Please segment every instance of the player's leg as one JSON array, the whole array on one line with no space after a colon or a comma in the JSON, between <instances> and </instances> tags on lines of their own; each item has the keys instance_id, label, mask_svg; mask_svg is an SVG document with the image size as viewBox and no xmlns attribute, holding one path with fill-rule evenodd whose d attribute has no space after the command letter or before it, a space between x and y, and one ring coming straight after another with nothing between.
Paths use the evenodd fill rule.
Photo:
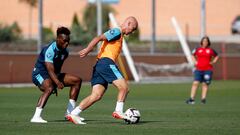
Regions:
<instances>
[{"instance_id":1,"label":"player's leg","mask_svg":"<svg viewBox=\"0 0 240 135\"><path fill-rule=\"evenodd\" d=\"M70 89L69 98L74 100L76 101L78 97L80 90L82 82L82 79L79 77L66 73L64 74L62 74L61 73L60 78L62 78L61 76L64 76L63 80L64 86L69 87L70 87Z\"/></svg>"},{"instance_id":2,"label":"player's leg","mask_svg":"<svg viewBox=\"0 0 240 135\"><path fill-rule=\"evenodd\" d=\"M67 73L63 73L59 75L59 80L63 82L64 86L69 87L70 87L69 96L69 102L67 106L67 109L65 115L69 114L75 107L76 103L80 90L82 82L81 78L78 77Z\"/></svg>"},{"instance_id":3,"label":"player's leg","mask_svg":"<svg viewBox=\"0 0 240 135\"><path fill-rule=\"evenodd\" d=\"M44 80L42 85L38 87L40 88L39 89L43 92L38 101L37 106L38 107L44 108L50 95L51 95L54 89L55 89L53 85L53 81L51 79L48 79Z\"/></svg>"},{"instance_id":4,"label":"player's leg","mask_svg":"<svg viewBox=\"0 0 240 135\"><path fill-rule=\"evenodd\" d=\"M204 78L203 76L204 80L203 78L202 89L201 101L204 105L206 102L206 101L209 85L211 84L212 76L213 72L209 70L208 71L204 71Z\"/></svg>"},{"instance_id":5,"label":"player's leg","mask_svg":"<svg viewBox=\"0 0 240 135\"><path fill-rule=\"evenodd\" d=\"M85 98L80 102L79 106L74 109L71 113L71 114L75 115L79 115L82 111L86 109L92 105L96 102L100 100L105 92L105 87L103 85L97 84L92 87L92 91L90 95Z\"/></svg>"},{"instance_id":6,"label":"player's leg","mask_svg":"<svg viewBox=\"0 0 240 135\"><path fill-rule=\"evenodd\" d=\"M197 90L200 82L198 81L193 81L191 89L190 98L194 100L196 95Z\"/></svg>"},{"instance_id":7,"label":"player's leg","mask_svg":"<svg viewBox=\"0 0 240 135\"><path fill-rule=\"evenodd\" d=\"M79 105L70 113L72 114L67 115L67 119L75 124L84 124L78 115L84 110L91 106L92 105L97 101L101 99L104 93L108 86L108 83L102 77L98 72L96 69L96 66L94 66L92 76L91 82L92 88L92 93L81 101Z\"/></svg>"},{"instance_id":8,"label":"player's leg","mask_svg":"<svg viewBox=\"0 0 240 135\"><path fill-rule=\"evenodd\" d=\"M104 79L100 72L102 72L103 69L105 69L104 66L104 64L96 64L96 66L94 66L91 80L92 89L92 93L87 97L81 101L78 108L80 109L78 110L84 110L86 109L96 102L101 99L106 90L108 86L108 82ZM71 113L77 114L78 114L78 111L76 111L76 113L74 111Z\"/></svg>"},{"instance_id":9,"label":"player's leg","mask_svg":"<svg viewBox=\"0 0 240 135\"><path fill-rule=\"evenodd\" d=\"M114 118L119 119L125 119L125 115L123 113L124 102L125 102L128 92L129 92L128 85L125 79L123 78L121 79L120 79L113 81L113 84L118 90L117 102L116 105L115 110L112 115Z\"/></svg>"},{"instance_id":10,"label":"player's leg","mask_svg":"<svg viewBox=\"0 0 240 135\"><path fill-rule=\"evenodd\" d=\"M112 114L113 117L119 119L125 119L125 116L127 115L124 115L123 110L124 102L126 98L128 91L128 85L122 74L119 69L117 65L112 60L108 58L103 58L105 59L101 59L100 63L99 61L99 66L96 67L96 69L101 76L105 80L109 83L112 83L118 90L117 102L116 105L115 110Z\"/></svg>"},{"instance_id":11,"label":"player's leg","mask_svg":"<svg viewBox=\"0 0 240 135\"><path fill-rule=\"evenodd\" d=\"M94 66L91 80L92 89L92 93L87 97L80 102L79 107L76 107L75 111L72 111L72 113L77 115L77 114L81 113L78 111L81 110L81 111L86 109L96 102L101 99L106 90L108 86L108 82L103 78L96 68L100 67L98 66ZM101 63L100 66L102 66Z\"/></svg>"},{"instance_id":12,"label":"player's leg","mask_svg":"<svg viewBox=\"0 0 240 135\"><path fill-rule=\"evenodd\" d=\"M123 78L121 79L120 79L113 81L113 85L117 88L119 92L118 91L117 101L122 102L124 102L126 98L129 91L128 92L129 88L128 90L128 85L127 81Z\"/></svg>"},{"instance_id":13,"label":"player's leg","mask_svg":"<svg viewBox=\"0 0 240 135\"><path fill-rule=\"evenodd\" d=\"M80 102L79 107L80 108L83 110L87 109L89 107L95 103L96 102L100 100L101 100L101 99L105 92L105 87L103 85L97 84L92 87L92 90L91 94Z\"/></svg>"},{"instance_id":14,"label":"player's leg","mask_svg":"<svg viewBox=\"0 0 240 135\"><path fill-rule=\"evenodd\" d=\"M39 98L36 109L34 115L31 120L31 122L40 123L47 123L47 121L43 120L41 116L41 114L48 100L48 99L52 92L54 88L53 83L51 79L47 79L43 80L43 81L41 85L39 85L39 89L43 92L41 96Z\"/></svg>"},{"instance_id":15,"label":"player's leg","mask_svg":"<svg viewBox=\"0 0 240 135\"><path fill-rule=\"evenodd\" d=\"M83 122L82 123L81 117L80 119L79 115L82 111L86 109L101 99L105 92L105 87L103 85L97 84L92 87L92 93L81 101L79 105L79 106L76 107L71 113L72 114L67 115L67 119L75 124L87 124Z\"/></svg>"},{"instance_id":16,"label":"player's leg","mask_svg":"<svg viewBox=\"0 0 240 135\"><path fill-rule=\"evenodd\" d=\"M202 83L202 90L201 101L204 105L206 102L206 98L208 90L208 84L204 83Z\"/></svg>"},{"instance_id":17,"label":"player's leg","mask_svg":"<svg viewBox=\"0 0 240 135\"><path fill-rule=\"evenodd\" d=\"M190 98L185 102L188 104L195 104L195 98L198 87L200 82L202 82L202 73L200 71L196 70L194 72L194 80L192 84L190 95Z\"/></svg>"}]
</instances>

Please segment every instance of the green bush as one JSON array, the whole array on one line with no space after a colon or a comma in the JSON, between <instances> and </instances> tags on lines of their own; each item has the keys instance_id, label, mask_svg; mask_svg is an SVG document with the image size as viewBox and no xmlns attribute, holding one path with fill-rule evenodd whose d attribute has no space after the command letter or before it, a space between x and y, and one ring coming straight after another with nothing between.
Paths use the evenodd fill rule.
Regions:
<instances>
[{"instance_id":1,"label":"green bush","mask_svg":"<svg viewBox=\"0 0 240 135\"><path fill-rule=\"evenodd\" d=\"M128 36L125 36L126 40L129 42L140 42L139 36L140 38L140 32L138 28L137 30L133 32L133 33Z\"/></svg>"},{"instance_id":2,"label":"green bush","mask_svg":"<svg viewBox=\"0 0 240 135\"><path fill-rule=\"evenodd\" d=\"M0 24L0 42L10 42L15 41L21 38L21 30L18 24L16 23L18 22L14 22L13 24L9 26L10 25L4 25Z\"/></svg>"},{"instance_id":3,"label":"green bush","mask_svg":"<svg viewBox=\"0 0 240 135\"><path fill-rule=\"evenodd\" d=\"M47 27L43 27L43 43L47 43L50 42L50 41L55 39L54 33L53 33L52 29Z\"/></svg>"},{"instance_id":4,"label":"green bush","mask_svg":"<svg viewBox=\"0 0 240 135\"><path fill-rule=\"evenodd\" d=\"M91 40L93 38L96 36L97 36L97 22L96 5L94 4L89 4L84 10L83 16L83 20L82 24L80 23L76 14L74 14L74 15L71 27L71 44L76 45L87 45ZM102 32L104 32L108 30L109 28L109 20L108 13L110 12L114 12L112 8L108 5L104 4L102 6Z\"/></svg>"},{"instance_id":5,"label":"green bush","mask_svg":"<svg viewBox=\"0 0 240 135\"><path fill-rule=\"evenodd\" d=\"M88 5L85 9L83 15L83 21L84 21L83 23L85 27L86 27L88 32L92 35L92 38L96 36L97 34L97 19L96 15L97 17L96 11L97 9L96 4L88 4ZM114 12L114 9L110 7L110 6L106 4L102 4L102 31L104 32L108 30L109 28L109 20L108 13L110 12Z\"/></svg>"},{"instance_id":6,"label":"green bush","mask_svg":"<svg viewBox=\"0 0 240 135\"><path fill-rule=\"evenodd\" d=\"M88 35L89 34L85 31L87 30L84 30L78 19L78 18L76 14L74 14L74 15L71 27L71 41L70 39L71 44L76 45L84 45L88 43L91 39L89 38L92 36Z\"/></svg>"}]
</instances>

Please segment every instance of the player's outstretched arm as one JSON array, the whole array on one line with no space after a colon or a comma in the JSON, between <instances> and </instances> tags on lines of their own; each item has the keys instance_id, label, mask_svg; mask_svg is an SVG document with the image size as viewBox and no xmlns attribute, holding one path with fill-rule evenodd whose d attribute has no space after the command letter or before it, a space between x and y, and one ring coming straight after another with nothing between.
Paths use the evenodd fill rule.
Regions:
<instances>
[{"instance_id":1,"label":"player's outstretched arm","mask_svg":"<svg viewBox=\"0 0 240 135\"><path fill-rule=\"evenodd\" d=\"M88 53L92 51L94 47L98 44L98 42L105 40L106 40L106 38L103 34L99 36L98 36L93 39L92 40L88 45L87 47L80 51L79 52L80 57L84 57L87 56Z\"/></svg>"},{"instance_id":2,"label":"player's outstretched arm","mask_svg":"<svg viewBox=\"0 0 240 135\"><path fill-rule=\"evenodd\" d=\"M216 58L215 56L211 63L212 64L214 64L218 61L219 57L220 56L216 56Z\"/></svg>"},{"instance_id":3,"label":"player's outstretched arm","mask_svg":"<svg viewBox=\"0 0 240 135\"><path fill-rule=\"evenodd\" d=\"M54 65L53 64L49 62L45 62L46 67L49 75L52 80L53 80L56 85L57 85L58 89L63 89L64 87L63 83L58 80L57 76L54 71Z\"/></svg>"},{"instance_id":4,"label":"player's outstretched arm","mask_svg":"<svg viewBox=\"0 0 240 135\"><path fill-rule=\"evenodd\" d=\"M191 57L195 66L197 63L197 61L194 55L191 56L193 57Z\"/></svg>"}]
</instances>

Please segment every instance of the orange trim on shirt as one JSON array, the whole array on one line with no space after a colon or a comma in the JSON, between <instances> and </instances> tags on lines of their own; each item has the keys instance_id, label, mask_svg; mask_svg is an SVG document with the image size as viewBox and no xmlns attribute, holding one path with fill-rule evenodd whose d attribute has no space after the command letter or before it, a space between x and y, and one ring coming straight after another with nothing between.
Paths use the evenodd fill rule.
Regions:
<instances>
[{"instance_id":1,"label":"orange trim on shirt","mask_svg":"<svg viewBox=\"0 0 240 135\"><path fill-rule=\"evenodd\" d=\"M112 59L115 63L117 58L121 52L122 48L122 42L123 38L122 35L121 35L120 39L113 41L108 42L107 40L104 40L99 51L97 58L100 59L104 57L106 57Z\"/></svg>"}]
</instances>

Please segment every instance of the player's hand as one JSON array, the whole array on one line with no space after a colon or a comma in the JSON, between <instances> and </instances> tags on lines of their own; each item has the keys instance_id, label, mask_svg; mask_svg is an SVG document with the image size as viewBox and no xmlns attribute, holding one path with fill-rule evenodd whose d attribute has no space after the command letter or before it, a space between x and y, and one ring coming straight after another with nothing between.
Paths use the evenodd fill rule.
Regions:
<instances>
[{"instance_id":1,"label":"player's hand","mask_svg":"<svg viewBox=\"0 0 240 135\"><path fill-rule=\"evenodd\" d=\"M84 49L80 51L79 52L80 57L82 58L86 56L87 56L87 55L89 52L87 48Z\"/></svg>"},{"instance_id":2,"label":"player's hand","mask_svg":"<svg viewBox=\"0 0 240 135\"><path fill-rule=\"evenodd\" d=\"M213 65L216 63L212 61L211 60L210 64Z\"/></svg>"},{"instance_id":3,"label":"player's hand","mask_svg":"<svg viewBox=\"0 0 240 135\"><path fill-rule=\"evenodd\" d=\"M58 89L63 89L64 87L63 83L61 82L59 82L56 84Z\"/></svg>"},{"instance_id":4,"label":"player's hand","mask_svg":"<svg viewBox=\"0 0 240 135\"><path fill-rule=\"evenodd\" d=\"M195 68L196 67L198 63L197 60L194 64Z\"/></svg>"}]
</instances>

